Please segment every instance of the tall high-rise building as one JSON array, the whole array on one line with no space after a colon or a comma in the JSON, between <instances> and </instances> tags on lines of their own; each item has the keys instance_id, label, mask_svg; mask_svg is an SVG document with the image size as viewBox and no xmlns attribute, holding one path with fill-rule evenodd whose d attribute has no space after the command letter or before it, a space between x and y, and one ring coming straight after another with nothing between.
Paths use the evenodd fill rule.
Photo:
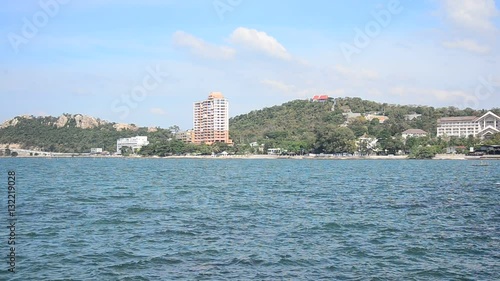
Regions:
<instances>
[{"instance_id":1,"label":"tall high-rise building","mask_svg":"<svg viewBox=\"0 0 500 281\"><path fill-rule=\"evenodd\" d=\"M211 92L207 100L194 103L193 120L194 143L199 144L203 143L210 144L217 142L219 142L231 144L232 142L229 138L229 103L220 92Z\"/></svg>"}]
</instances>

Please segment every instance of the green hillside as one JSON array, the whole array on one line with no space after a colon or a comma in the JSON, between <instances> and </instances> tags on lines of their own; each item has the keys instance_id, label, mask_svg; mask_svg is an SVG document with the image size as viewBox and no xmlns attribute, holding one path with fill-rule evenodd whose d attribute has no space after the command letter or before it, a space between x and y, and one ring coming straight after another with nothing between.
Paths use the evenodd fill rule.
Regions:
<instances>
[{"instance_id":1,"label":"green hillside","mask_svg":"<svg viewBox=\"0 0 500 281\"><path fill-rule=\"evenodd\" d=\"M421 129L435 136L436 132L436 122L438 118L453 116L481 116L488 110L458 109L453 107L439 108L424 106L393 105L364 100L357 98L336 98L323 103L306 100L297 100L288 102L284 104L250 112L230 119L230 130L231 138L237 143L246 143L257 142L268 147L278 147L297 152L301 150L320 152L334 152L351 151L354 140L363 135L375 137L380 140L381 149L387 149L391 152L405 148L401 138L401 133L408 129ZM380 124L378 119L369 120L365 117L368 113L386 116L388 120ZM347 118L342 114L347 112L360 113L366 115L353 119L346 125ZM421 114L421 116L412 120L407 120L406 114ZM490 110L500 115L500 108ZM337 141L337 149L330 146ZM454 140L458 145L463 142ZM330 135L336 131L336 136ZM346 150L346 146L351 148Z\"/></svg>"},{"instance_id":2,"label":"green hillside","mask_svg":"<svg viewBox=\"0 0 500 281\"><path fill-rule=\"evenodd\" d=\"M165 140L172 137L170 130L162 129L158 129L154 132L147 128L139 128L129 124L130 129L117 130L116 123L111 123L90 117L79 115L64 114L63 117L66 122L58 123L62 117L32 117L34 116L17 117L4 123L0 129L0 144L20 144L23 149L34 149L53 152L80 153L90 152L90 148L96 147L102 148L106 151L114 152L116 149L116 142L118 138L131 137L138 135L145 135L149 137L151 141L161 140ZM92 121L88 128L78 124L79 119ZM76 115L81 118L75 118Z\"/></svg>"},{"instance_id":3,"label":"green hillside","mask_svg":"<svg viewBox=\"0 0 500 281\"><path fill-rule=\"evenodd\" d=\"M230 119L230 136L236 144L232 147L219 143L211 146L187 144L177 141L171 131L178 130L177 125L167 129L137 127L133 125L112 123L80 114L64 114L58 117L42 117L26 116L16 117L0 125L0 146L18 144L21 148L55 152L80 153L89 152L91 147L99 147L114 153L117 138L130 137L141 135L148 136L151 145L142 148L141 155L168 155L189 153L202 154L218 153L223 151L240 154L251 153L266 153L268 148L280 148L291 153L352 153L356 151L363 153L380 153L393 154L401 150L408 153L421 146L432 146L436 152L442 152L444 148L455 145L468 147L478 145L481 141L471 138L460 139L456 138L444 139L436 138L436 120L441 117L458 116L482 116L487 110L458 109L453 107L439 108L424 106L409 106L393 105L363 100L359 98L338 98L322 102L314 102L306 100L295 100L276 106L250 112ZM430 133L430 137L404 141L401 136L402 132L410 128L423 130ZM378 138L377 148L370 148L365 144L355 143L360 136ZM408 120L407 114L420 114L418 118ZM490 110L500 116L500 108ZM249 146L256 141L258 146ZM377 119L372 115L381 116ZM388 119L382 122L378 119Z\"/></svg>"}]
</instances>

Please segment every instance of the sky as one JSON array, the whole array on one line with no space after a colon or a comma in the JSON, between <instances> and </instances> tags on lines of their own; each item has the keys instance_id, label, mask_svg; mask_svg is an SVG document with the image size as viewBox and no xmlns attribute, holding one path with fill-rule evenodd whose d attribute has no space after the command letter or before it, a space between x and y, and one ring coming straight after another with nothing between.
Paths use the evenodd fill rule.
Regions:
<instances>
[{"instance_id":1,"label":"sky","mask_svg":"<svg viewBox=\"0 0 500 281\"><path fill-rule=\"evenodd\" d=\"M220 91L230 101L230 117L322 93L336 97L355 97L393 104L468 107L478 109L500 107L500 0L313 0L307 1L287 0L71 0L7 0L0 11L0 123L19 115L58 116L64 113L91 115L112 122L150 126L192 128L192 103L208 98L209 92Z\"/></svg>"}]
</instances>

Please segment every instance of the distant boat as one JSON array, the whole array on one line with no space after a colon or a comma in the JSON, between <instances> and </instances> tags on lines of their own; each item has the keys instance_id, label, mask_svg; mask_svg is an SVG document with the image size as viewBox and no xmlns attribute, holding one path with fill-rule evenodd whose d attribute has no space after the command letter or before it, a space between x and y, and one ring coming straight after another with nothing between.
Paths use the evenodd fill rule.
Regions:
<instances>
[{"instance_id":1,"label":"distant boat","mask_svg":"<svg viewBox=\"0 0 500 281\"><path fill-rule=\"evenodd\" d=\"M473 166L489 166L489 164L483 161L482 161L478 164L473 164Z\"/></svg>"}]
</instances>

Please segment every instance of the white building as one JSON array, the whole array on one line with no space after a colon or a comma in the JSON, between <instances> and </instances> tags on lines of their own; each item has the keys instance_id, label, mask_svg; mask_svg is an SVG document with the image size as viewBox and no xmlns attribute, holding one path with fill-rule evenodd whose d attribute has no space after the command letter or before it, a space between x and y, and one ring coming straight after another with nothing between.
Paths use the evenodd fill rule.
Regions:
<instances>
[{"instance_id":1,"label":"white building","mask_svg":"<svg viewBox=\"0 0 500 281\"><path fill-rule=\"evenodd\" d=\"M419 129L409 129L403 132L402 131L402 136L405 140L406 139L409 137L424 137L428 136L428 133L426 131Z\"/></svg>"},{"instance_id":2,"label":"white building","mask_svg":"<svg viewBox=\"0 0 500 281\"><path fill-rule=\"evenodd\" d=\"M437 119L437 137L446 136L465 137L472 136L484 139L490 137L494 134L500 132L500 117L490 111L480 117L471 116L457 117L448 117Z\"/></svg>"},{"instance_id":3,"label":"white building","mask_svg":"<svg viewBox=\"0 0 500 281\"><path fill-rule=\"evenodd\" d=\"M270 155L277 155L281 154L282 151L281 148L270 148L267 150L267 154Z\"/></svg>"},{"instance_id":4,"label":"white building","mask_svg":"<svg viewBox=\"0 0 500 281\"><path fill-rule=\"evenodd\" d=\"M122 147L128 147L133 148L134 152L149 144L147 137L148 136L135 136L137 137L127 138L122 138L117 140L117 154L121 154L121 151Z\"/></svg>"},{"instance_id":5,"label":"white building","mask_svg":"<svg viewBox=\"0 0 500 281\"><path fill-rule=\"evenodd\" d=\"M363 152L376 151L377 149L378 139L374 137L370 137L365 134L359 138L355 141L357 149L361 152L365 151Z\"/></svg>"},{"instance_id":6,"label":"white building","mask_svg":"<svg viewBox=\"0 0 500 281\"><path fill-rule=\"evenodd\" d=\"M91 148L90 153L93 154L99 154L103 153L103 149L101 148Z\"/></svg>"}]
</instances>

